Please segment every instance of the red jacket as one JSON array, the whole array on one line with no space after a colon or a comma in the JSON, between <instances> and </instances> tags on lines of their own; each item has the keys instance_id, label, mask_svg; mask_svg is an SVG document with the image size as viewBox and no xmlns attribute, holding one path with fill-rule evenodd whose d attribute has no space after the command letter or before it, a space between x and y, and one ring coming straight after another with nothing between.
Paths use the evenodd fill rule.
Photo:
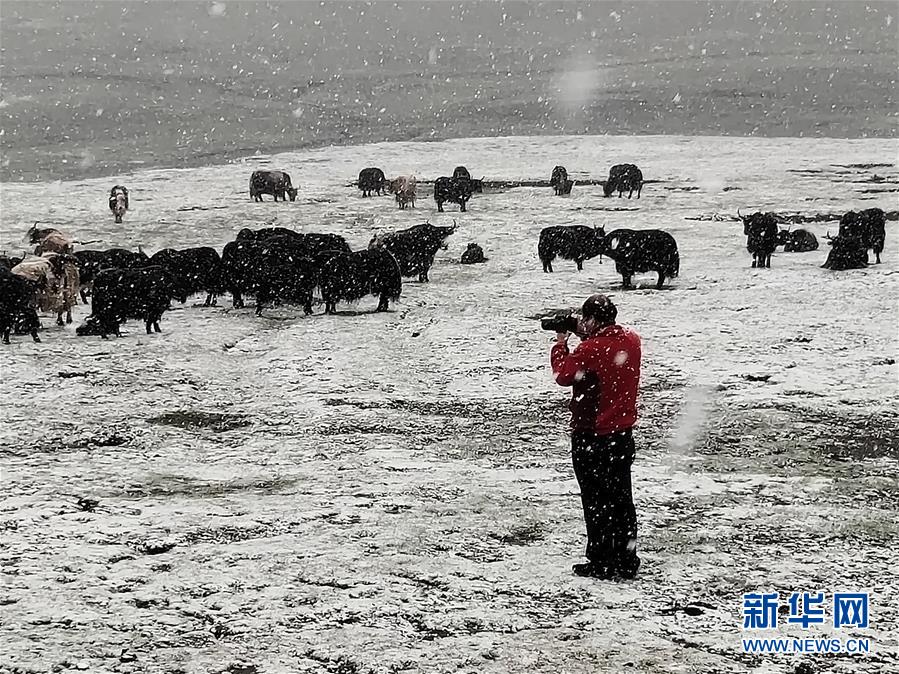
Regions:
<instances>
[{"instance_id":1,"label":"red jacket","mask_svg":"<svg viewBox=\"0 0 899 674\"><path fill-rule=\"evenodd\" d=\"M554 375L559 386L573 386L572 398L569 406L572 412L571 427L576 430L590 430L600 435L606 435L631 428L637 420L637 395L639 383L641 355L641 341L637 332L616 324L607 327L591 337L583 341L570 353L567 345L562 343L554 345L551 352L551 362Z\"/></svg>"}]
</instances>

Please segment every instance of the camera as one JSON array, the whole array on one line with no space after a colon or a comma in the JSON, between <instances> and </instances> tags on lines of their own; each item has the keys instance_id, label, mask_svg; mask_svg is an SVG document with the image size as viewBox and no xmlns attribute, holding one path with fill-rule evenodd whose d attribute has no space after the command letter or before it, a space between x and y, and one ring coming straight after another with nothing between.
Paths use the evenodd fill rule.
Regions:
<instances>
[{"instance_id":1,"label":"camera","mask_svg":"<svg viewBox=\"0 0 899 674\"><path fill-rule=\"evenodd\" d=\"M541 329L559 333L570 332L576 332L578 326L579 320L578 316L573 313L561 314L541 319Z\"/></svg>"}]
</instances>

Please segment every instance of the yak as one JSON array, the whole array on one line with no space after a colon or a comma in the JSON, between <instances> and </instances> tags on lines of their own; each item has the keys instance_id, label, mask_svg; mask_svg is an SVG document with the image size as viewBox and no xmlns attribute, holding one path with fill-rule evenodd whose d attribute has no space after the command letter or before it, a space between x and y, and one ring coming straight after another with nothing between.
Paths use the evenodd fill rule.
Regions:
<instances>
[{"instance_id":1,"label":"yak","mask_svg":"<svg viewBox=\"0 0 899 674\"><path fill-rule=\"evenodd\" d=\"M556 196L570 194L573 185L573 181L569 180L567 171L564 166L559 165L554 167L551 174L550 186L554 188L554 193Z\"/></svg>"},{"instance_id":2,"label":"yak","mask_svg":"<svg viewBox=\"0 0 899 674\"><path fill-rule=\"evenodd\" d=\"M487 259L481 246L471 241L463 253L460 260L461 264L475 264L487 262Z\"/></svg>"},{"instance_id":3,"label":"yak","mask_svg":"<svg viewBox=\"0 0 899 674\"><path fill-rule=\"evenodd\" d=\"M256 170L251 174L249 189L251 199L258 202L263 202L262 195L267 194L273 195L275 201L281 200L286 201L288 196L291 201L295 201L298 191L293 185L290 174L280 170Z\"/></svg>"},{"instance_id":4,"label":"yak","mask_svg":"<svg viewBox=\"0 0 899 674\"><path fill-rule=\"evenodd\" d=\"M184 304L190 295L200 292L208 293L203 306L215 306L216 295L220 292L220 280L221 258L217 251L210 247L198 247L179 250L173 249L162 249L150 257L149 264L165 267L173 276L173 298Z\"/></svg>"},{"instance_id":5,"label":"yak","mask_svg":"<svg viewBox=\"0 0 899 674\"><path fill-rule=\"evenodd\" d=\"M434 185L434 198L438 206L438 212L444 212L443 208L443 204L447 202L456 203L460 205L460 211L465 212L467 202L475 192L482 192L483 186L482 180L474 180L463 177L454 177L452 178L443 176L436 179Z\"/></svg>"},{"instance_id":6,"label":"yak","mask_svg":"<svg viewBox=\"0 0 899 674\"><path fill-rule=\"evenodd\" d=\"M655 229L645 230L615 229L604 236L601 253L615 260L617 272L622 275L622 288L632 288L631 278L634 274L654 271L658 273L657 289L661 289L666 278L676 277L679 273L679 255L675 239L667 232Z\"/></svg>"},{"instance_id":7,"label":"yak","mask_svg":"<svg viewBox=\"0 0 899 674\"><path fill-rule=\"evenodd\" d=\"M402 230L378 235L372 238L368 248L383 248L390 252L398 263L403 277L418 275L419 282L429 282L428 273L438 249L448 247L444 240L456 231L455 220L453 225L448 227L440 227L425 223Z\"/></svg>"},{"instance_id":8,"label":"yak","mask_svg":"<svg viewBox=\"0 0 899 674\"><path fill-rule=\"evenodd\" d=\"M40 342L38 331L40 324L35 305L35 298L39 288L37 284L0 266L0 335L4 344L10 344L10 335L13 329L30 334L34 342Z\"/></svg>"},{"instance_id":9,"label":"yak","mask_svg":"<svg viewBox=\"0 0 899 674\"><path fill-rule=\"evenodd\" d=\"M624 191L628 191L628 199L630 199L635 189L639 200L643 184L643 175L640 169L636 165L630 164L620 164L611 167L608 180L603 184L603 192L605 197L609 197L617 190L619 199Z\"/></svg>"},{"instance_id":10,"label":"yak","mask_svg":"<svg viewBox=\"0 0 899 674\"><path fill-rule=\"evenodd\" d=\"M145 266L149 263L149 257L141 250L135 252L120 248L114 248L102 251L88 250L77 251L73 254L77 261L80 281L80 293L83 303L88 304L86 293L92 289L95 276L100 270L112 268L130 269Z\"/></svg>"},{"instance_id":11,"label":"yak","mask_svg":"<svg viewBox=\"0 0 899 674\"><path fill-rule=\"evenodd\" d=\"M866 242L859 236L843 234L828 240L832 247L822 268L834 270L843 270L865 268L868 264L868 258Z\"/></svg>"},{"instance_id":12,"label":"yak","mask_svg":"<svg viewBox=\"0 0 899 674\"><path fill-rule=\"evenodd\" d=\"M379 168L372 167L363 169L360 171L358 179L358 187L362 192L362 197L368 197L372 196L372 192L376 192L379 197L384 189L386 189L387 183L384 172Z\"/></svg>"},{"instance_id":13,"label":"yak","mask_svg":"<svg viewBox=\"0 0 899 674\"><path fill-rule=\"evenodd\" d=\"M308 232L302 233L282 227L271 227L259 229L255 231L247 228L241 229L236 237L238 241L264 241L274 238L286 237L292 239L293 245L302 249L304 257L314 257L317 253L327 250L336 250L350 252L351 249L345 238L337 234Z\"/></svg>"},{"instance_id":14,"label":"yak","mask_svg":"<svg viewBox=\"0 0 899 674\"><path fill-rule=\"evenodd\" d=\"M159 323L164 312L169 309L175 280L167 270L159 266L147 266L133 269L104 269L97 274L93 282L92 312L84 324L75 329L78 336L99 335L105 339L109 333L121 336L119 325L129 318L136 318L144 321L147 334L162 332Z\"/></svg>"},{"instance_id":15,"label":"yak","mask_svg":"<svg viewBox=\"0 0 899 674\"><path fill-rule=\"evenodd\" d=\"M789 230L780 229L778 236L777 243L784 246L784 252L810 252L818 249L819 245L816 236L811 232L805 229Z\"/></svg>"},{"instance_id":16,"label":"yak","mask_svg":"<svg viewBox=\"0 0 899 674\"><path fill-rule=\"evenodd\" d=\"M778 244L779 229L775 214L770 212L766 213L757 212L745 217L740 215L738 210L738 216L742 219L744 226L744 233L747 237L747 249L753 257L752 266L760 268L765 267L770 268L771 257Z\"/></svg>"},{"instance_id":17,"label":"yak","mask_svg":"<svg viewBox=\"0 0 899 674\"><path fill-rule=\"evenodd\" d=\"M858 212L850 211L844 214L840 221L839 230L839 236L858 237L866 249L872 249L875 254L877 264L881 263L880 255L883 250L885 242L885 227L886 217L884 211L879 208L870 208Z\"/></svg>"},{"instance_id":18,"label":"yak","mask_svg":"<svg viewBox=\"0 0 899 674\"><path fill-rule=\"evenodd\" d=\"M402 278L400 268L396 260L387 249L375 248L355 252L335 251L325 251L317 256L320 292L325 303L325 314L336 314L336 304L341 301L354 302L367 295L379 295L379 303L376 311L387 311L389 307L389 300L397 301L400 296L402 288Z\"/></svg>"},{"instance_id":19,"label":"yak","mask_svg":"<svg viewBox=\"0 0 899 674\"><path fill-rule=\"evenodd\" d=\"M223 250L221 266L221 284L232 296L232 307L243 308L243 293L256 295L256 315L260 315L264 305L281 301L302 305L305 314L311 314L313 290L317 284L317 267L315 261L307 255L307 249L289 237L274 237L261 241L238 240L228 243Z\"/></svg>"},{"instance_id":20,"label":"yak","mask_svg":"<svg viewBox=\"0 0 899 674\"><path fill-rule=\"evenodd\" d=\"M552 262L556 256L575 261L578 271L583 270L583 261L601 255L605 232L603 227L596 228L582 225L572 225L570 226L550 226L541 230L538 245L538 255L543 265L543 272L553 272Z\"/></svg>"}]
</instances>

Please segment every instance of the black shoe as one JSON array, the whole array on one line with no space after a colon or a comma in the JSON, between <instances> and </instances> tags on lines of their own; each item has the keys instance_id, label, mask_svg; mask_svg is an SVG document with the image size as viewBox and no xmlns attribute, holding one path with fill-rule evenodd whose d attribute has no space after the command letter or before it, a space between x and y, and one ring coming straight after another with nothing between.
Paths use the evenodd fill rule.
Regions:
<instances>
[{"instance_id":1,"label":"black shoe","mask_svg":"<svg viewBox=\"0 0 899 674\"><path fill-rule=\"evenodd\" d=\"M591 562L572 565L572 570L575 575L583 577L589 577L606 580L611 579L614 574L608 567Z\"/></svg>"}]
</instances>

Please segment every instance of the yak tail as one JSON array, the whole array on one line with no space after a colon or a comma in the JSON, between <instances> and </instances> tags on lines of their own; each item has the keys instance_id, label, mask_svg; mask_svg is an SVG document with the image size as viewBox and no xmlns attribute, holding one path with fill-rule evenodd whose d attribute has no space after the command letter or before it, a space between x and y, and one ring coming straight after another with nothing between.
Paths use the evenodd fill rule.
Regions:
<instances>
[{"instance_id":1,"label":"yak tail","mask_svg":"<svg viewBox=\"0 0 899 674\"><path fill-rule=\"evenodd\" d=\"M674 252L671 268L668 275L676 278L679 274L679 252Z\"/></svg>"}]
</instances>

